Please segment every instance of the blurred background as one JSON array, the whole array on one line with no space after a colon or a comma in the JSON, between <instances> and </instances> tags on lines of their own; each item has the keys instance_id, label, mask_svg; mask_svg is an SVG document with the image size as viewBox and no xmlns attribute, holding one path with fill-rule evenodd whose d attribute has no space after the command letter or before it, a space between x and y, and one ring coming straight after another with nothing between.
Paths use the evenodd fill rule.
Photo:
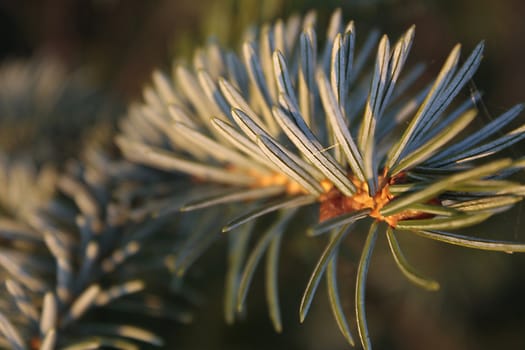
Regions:
<instances>
[{"instance_id":1,"label":"blurred background","mask_svg":"<svg viewBox=\"0 0 525 350\"><path fill-rule=\"evenodd\" d=\"M323 28L334 8L342 7L345 20L355 19L358 36L376 27L394 39L412 24L416 24L416 37L410 58L411 62L427 61L427 80L435 75L451 49L458 41L463 44L464 57L482 39L486 44L484 61L464 97L478 89L483 92L483 111L478 122L482 124L519 102L525 102L525 2L521 0L349 0L343 1L255 0L76 0L0 0L0 67L28 61L52 60L62 74L81 75L81 85L90 87L92 93L82 95L81 102L65 108L65 114L78 113L91 122L82 124L76 135L65 130L58 139L70 152L63 157L74 156L75 142L88 125L114 121L124 113L126 104L141 97L142 86L147 83L154 68L169 69L173 58L191 60L193 50L202 45L211 34L226 46L238 47L241 34L247 26L313 9L318 12L319 28ZM441 291L429 293L412 286L397 270L387 251L384 240L379 240L368 280L368 306L369 328L377 349L525 349L525 256L482 252L447 246L405 235L400 237L407 257L424 272L441 282ZM282 252L281 298L283 306L284 333L275 335L266 314L262 278L257 278L248 301L248 310L245 320L231 326L224 325L222 309L224 268L217 267L216 261L224 261L224 244L218 244L198 265L204 299L191 325L174 326L170 347L181 349L348 349L332 318L326 296L322 287L304 326L298 323L299 298L324 243L303 245L300 232L287 238L289 247ZM521 205L469 232L481 236L525 242ZM355 327L353 312L353 286L359 249L363 241L363 235L348 243L355 253L340 259L340 289L349 321ZM36 140L27 136L20 142L6 141L12 129L5 127L18 122L2 120L0 136L1 151L16 152L23 142L32 143ZM23 129L39 136L47 122L28 118ZM14 83L0 74L0 87L10 89ZM522 144L511 151L517 156L524 154ZM45 133L54 135L56 129Z\"/></svg>"}]
</instances>

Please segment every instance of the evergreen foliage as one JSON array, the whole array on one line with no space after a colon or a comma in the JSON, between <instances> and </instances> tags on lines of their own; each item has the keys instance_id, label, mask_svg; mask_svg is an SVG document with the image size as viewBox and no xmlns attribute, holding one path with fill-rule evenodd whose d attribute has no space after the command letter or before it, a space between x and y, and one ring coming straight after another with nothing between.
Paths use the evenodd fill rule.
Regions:
<instances>
[{"instance_id":1,"label":"evergreen foliage","mask_svg":"<svg viewBox=\"0 0 525 350\"><path fill-rule=\"evenodd\" d=\"M522 105L515 106L484 127L469 134L464 133L476 116L475 98L455 103L455 98L470 80L480 64L484 45L480 43L460 65L460 44L453 48L437 77L424 88L408 93L421 71L418 65L405 73L404 67L416 32L412 26L392 45L387 35L380 37L373 65L370 57L379 38L375 31L359 43L354 22L343 24L341 11L336 11L332 16L323 46L318 43L313 11L302 18L296 16L263 26L245 41L238 55L212 42L195 54L193 66L175 65L171 74L155 71L152 85L144 88L144 103L131 108L117 141L126 158L137 163L176 174L186 173L200 186L211 186L205 193L192 193L180 210L184 212L225 204L244 202L250 208L224 223L221 232L233 234L229 262L226 319L232 321L236 310L241 313L253 273L263 254L267 257L267 297L270 316L277 332L282 328L277 291L278 254L283 235L297 208L308 206L319 213L319 223L310 228L309 235L328 233L330 237L306 287L299 311L301 321L305 319L321 279L326 277L332 310L341 331L352 346L355 341L342 309L337 284L337 258L342 242L360 220L367 220L370 226L358 266L355 296L357 327L362 347L371 348L365 313L365 289L367 272L376 239L381 234L386 235L395 262L410 281L428 290L438 290L439 283L421 275L405 259L396 237L398 231L409 231L427 238L472 248L509 252L524 252L525 244L486 240L454 233L458 229L478 224L523 199L523 185L505 179L523 167L523 159L495 158L491 156L525 138L524 125L505 133L500 131L524 109ZM251 251L248 242L251 221L275 211L279 212L273 226L259 238Z\"/></svg>"},{"instance_id":2,"label":"evergreen foliage","mask_svg":"<svg viewBox=\"0 0 525 350\"><path fill-rule=\"evenodd\" d=\"M278 21L248 32L239 52L232 51L211 40L195 53L192 64L175 63L171 72L154 71L151 83L144 88L143 100L130 105L126 115L120 119L116 136L104 125L93 128L86 141L71 152L63 152L48 139L54 130L43 132L47 151L32 159L15 136L2 151L0 162L0 275L5 284L0 289L0 346L15 349L73 349L162 347L170 325L155 330L148 325L154 318L177 323L189 321L188 305L198 303L188 280L194 262L218 239L228 240L224 311L226 322L233 323L246 310L246 300L257 268L265 262L265 291L269 316L277 333L284 329L279 299L279 270L286 260L281 247L292 232L303 229L301 239L325 245L309 276L298 311L300 322L305 321L321 281L326 283L331 311L343 336L350 345L371 349L373 342L366 323L366 280L376 241L384 236L396 266L409 281L428 291L439 290L439 282L424 275L409 262L397 237L401 231L433 240L469 248L502 252L525 252L525 243L486 239L464 233L460 229L478 225L523 200L525 186L514 176L525 167L525 158L503 156L503 152L525 138L525 125L510 127L524 108L517 104L481 128L473 128L479 96L474 95L463 101L457 99L480 65L484 46L480 42L461 64L461 46L456 44L433 81L419 83L424 64L405 67L416 31L412 26L394 42L374 31L361 37L352 21L344 24L341 10L334 11L325 34L317 28L315 12ZM8 68L0 73L2 128L7 130L14 121L33 138L39 127L24 120L45 111L42 125L64 124L63 115L85 107L85 97L97 95L92 91L69 89L70 80L55 81L43 74L27 74L25 68ZM356 263L355 290L355 326L348 322L343 303L349 292L340 293L337 269L348 247L344 244L357 230L367 233ZM81 125L70 126L77 136L94 121L84 115ZM63 161L75 154L76 160Z\"/></svg>"}]
</instances>

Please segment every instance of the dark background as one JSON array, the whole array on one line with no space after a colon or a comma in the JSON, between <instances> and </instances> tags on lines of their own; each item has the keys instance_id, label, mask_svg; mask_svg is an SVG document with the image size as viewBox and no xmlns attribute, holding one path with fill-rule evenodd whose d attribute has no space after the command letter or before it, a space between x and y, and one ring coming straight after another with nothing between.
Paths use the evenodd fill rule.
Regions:
<instances>
[{"instance_id":1,"label":"dark background","mask_svg":"<svg viewBox=\"0 0 525 350\"><path fill-rule=\"evenodd\" d=\"M42 0L0 0L0 61L8 61L48 55L56 56L69 68L90 66L92 82L125 103L138 98L154 67L168 68L173 57L191 57L191 52L213 32L224 44L237 46L240 32L250 23L258 23L295 12L302 13L311 8L317 9L321 29L334 8L343 7L345 20L355 19L358 35L375 27L395 38L412 24L416 24L416 37L410 58L411 62L424 61L428 63L427 79L435 74L455 43L463 43L463 58L481 40L485 40L486 48L483 63L474 80L475 86L484 92L483 103L488 113L482 113L478 123L486 121L525 99L525 2L521 0L426 0L283 1L185 0ZM400 239L408 258L423 271L441 281L442 289L434 294L422 291L408 283L397 270L387 252L385 240L379 239L368 281L367 307L370 331L377 349L525 349L525 257L456 248L403 235ZM293 244L301 235L291 236L281 258L286 264L282 269L281 290L284 324L284 334L274 334L266 314L261 273L257 275L253 289L255 293L249 294L247 319L232 326L225 326L222 314L223 271L216 269L216 259L223 261L224 244L218 244L198 266L205 279L200 282L205 301L196 311L193 325L174 327L170 346L180 349L348 349L331 316L323 286L304 325L298 325L298 306L303 288L319 254L321 245L304 247ZM520 206L470 231L481 236L511 240L525 241L521 219L524 210ZM364 236L357 236L350 244L356 253L341 258L340 290L352 329L357 337L353 315L353 287L357 256ZM512 152L523 156L522 147L516 146Z\"/></svg>"},{"instance_id":2,"label":"dark background","mask_svg":"<svg viewBox=\"0 0 525 350\"><path fill-rule=\"evenodd\" d=\"M492 1L488 0L403 0L292 1L272 0L267 1L211 0L154 0L150 1L130 0L25 0L21 1L1 0L0 5L0 58L28 57L45 54L55 54L72 66L88 64L96 67L96 79L128 98L137 97L143 84L154 67L168 64L173 57L186 56L212 33L227 45L237 45L239 35L248 25L295 13L302 13L311 8L317 9L320 23L324 23L334 8L342 6L346 20L355 19L358 30L376 27L394 38L412 24L416 24L416 38L411 58L437 64L437 68L455 43L462 42L466 50L471 50L481 39L486 41L485 59L475 81L482 81L487 103L494 101L494 108L501 109L524 99L521 81L525 75L524 46L525 26L523 22L525 3L519 0Z\"/></svg>"}]
</instances>

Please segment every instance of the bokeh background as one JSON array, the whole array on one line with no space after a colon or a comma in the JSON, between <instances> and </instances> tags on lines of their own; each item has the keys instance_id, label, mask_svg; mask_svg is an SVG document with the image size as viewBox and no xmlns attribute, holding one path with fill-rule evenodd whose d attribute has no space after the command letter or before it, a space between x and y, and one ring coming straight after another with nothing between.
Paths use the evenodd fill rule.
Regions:
<instances>
[{"instance_id":1,"label":"bokeh background","mask_svg":"<svg viewBox=\"0 0 525 350\"><path fill-rule=\"evenodd\" d=\"M521 0L350 0L343 1L253 0L25 0L0 0L0 64L51 57L69 74L82 72L84 83L93 87L100 100L82 99L83 118L92 118L89 123L114 122L124 113L126 104L140 98L142 86L148 81L155 66L168 70L173 58L191 60L191 52L212 35L225 45L238 47L242 31L249 25L316 9L321 29L335 8L341 7L346 20L355 19L358 34L377 28L395 38L412 24L416 24L416 37L410 60L428 62L426 79L435 75L454 43L463 42L464 56L482 39L486 44L485 56L481 67L464 96L479 90L483 92L482 109L478 123L482 124L519 102L525 101L525 2ZM525 256L482 252L447 246L404 235L401 239L407 256L418 267L441 282L442 289L435 293L424 292L411 285L396 269L383 241L379 240L368 280L368 305L369 327L377 349L525 349ZM196 266L197 286L202 302L195 312L195 321L189 325L174 325L168 348L186 349L348 349L330 313L326 295L321 287L305 325L298 324L299 301L309 275L321 251L322 244L302 243L301 231L288 236L288 244L282 254L281 289L284 324L284 334L274 334L266 313L261 278L256 278L245 319L232 326L226 326L222 315L224 243L217 244ZM518 206L469 232L480 236L525 241L522 206ZM357 259L363 236L356 237L347 243L355 253L341 259L340 288L349 320L354 328L353 307L353 285ZM65 157L73 156L78 136L65 130L57 139L71 151ZM0 133L2 151L16 152L22 143L5 142L10 130ZM27 123L35 128L34 133L39 136L46 122L28 119ZM524 155L522 143L511 151L516 156ZM34 142L34 138L24 138L27 143Z\"/></svg>"}]
</instances>

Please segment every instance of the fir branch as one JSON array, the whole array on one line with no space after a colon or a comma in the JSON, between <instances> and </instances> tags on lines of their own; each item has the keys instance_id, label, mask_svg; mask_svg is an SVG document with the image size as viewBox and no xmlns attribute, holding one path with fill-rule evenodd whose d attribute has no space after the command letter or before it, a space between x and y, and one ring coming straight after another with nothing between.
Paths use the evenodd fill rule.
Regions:
<instances>
[{"instance_id":1,"label":"fir branch","mask_svg":"<svg viewBox=\"0 0 525 350\"><path fill-rule=\"evenodd\" d=\"M484 44L480 43L460 66L460 44L454 47L433 82L413 94L407 93L422 71L421 64L404 73L404 66L414 39L415 28L411 27L391 46L386 34L380 39L372 71L366 69L379 36L374 31L361 43L353 22L343 25L341 11L336 11L331 18L323 48L318 49L315 15L310 13L304 17L301 33L297 20L267 24L243 43L241 53L226 53L215 42L197 53L198 59L193 68L177 66L175 79L168 82L165 74L155 72L152 86L146 87L142 108L131 107L117 141L129 160L161 170L188 175L190 186L219 188L223 191L187 201L183 211L229 204L233 217L215 222L226 233L248 223L258 228L254 221L276 210L281 218L298 208L318 202L320 222L307 230L311 236L334 231L310 277L300 308L300 321L304 320L325 270L332 312L348 343L354 343L339 300L336 277L336 262L344 240L356 221L368 218L369 233L359 263L356 288L356 311L357 326L363 348L371 348L372 340L368 334L364 300L367 275L379 226L387 225L386 235L394 261L408 279L429 290L435 290L439 284L422 276L408 263L396 238L397 231L405 230L431 239L478 249L522 251L525 244L482 240L454 234L447 231L479 223L523 200L522 183L505 179L523 167L523 160L498 159L498 153L525 138L525 126L519 126L497 138L493 137L521 112L523 106L517 105L486 126L470 134L466 132L477 113L471 106L480 96L456 104L455 99L480 65ZM242 309L255 268L267 249L267 293L270 315L276 329L281 330L276 288L277 260L282 233L271 230L261 236L252 253L247 256L247 241L241 237L231 238L233 244L228 282L227 319L232 320L234 302ZM183 255L192 256L191 248L201 253L218 235L195 233ZM246 258L242 279L238 280L245 254ZM249 203L249 208L243 213L237 209ZM237 297L232 291L239 288Z\"/></svg>"}]
</instances>

